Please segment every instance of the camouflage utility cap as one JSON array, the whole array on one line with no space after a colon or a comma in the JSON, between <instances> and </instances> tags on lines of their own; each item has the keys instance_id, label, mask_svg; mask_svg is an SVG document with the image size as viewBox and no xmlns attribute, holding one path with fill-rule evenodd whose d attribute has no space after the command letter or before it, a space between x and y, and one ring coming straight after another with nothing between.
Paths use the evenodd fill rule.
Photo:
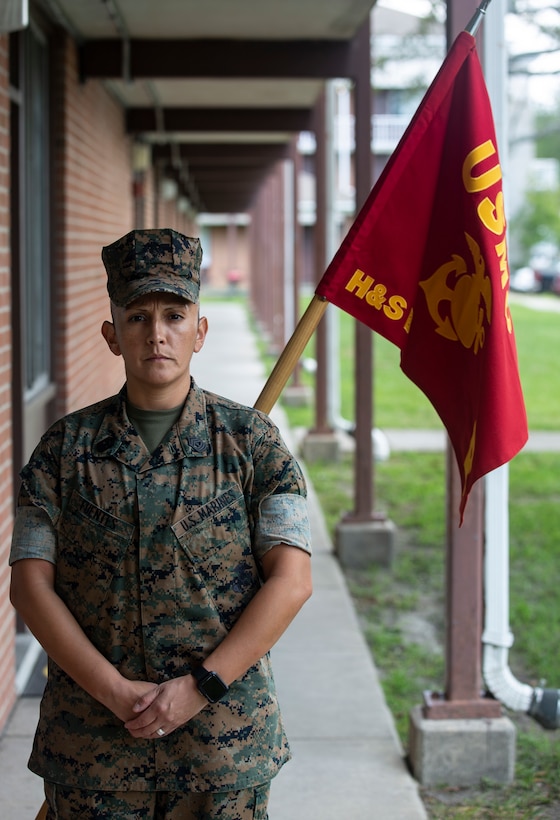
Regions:
<instances>
[{"instance_id":1,"label":"camouflage utility cap","mask_svg":"<svg viewBox=\"0 0 560 820\"><path fill-rule=\"evenodd\" d=\"M102 257L107 273L107 288L111 301L119 307L124 307L145 294L156 292L172 293L197 304L199 300L200 268L202 253L199 239L186 236L173 230L167 229L134 230L102 249Z\"/></svg>"}]
</instances>

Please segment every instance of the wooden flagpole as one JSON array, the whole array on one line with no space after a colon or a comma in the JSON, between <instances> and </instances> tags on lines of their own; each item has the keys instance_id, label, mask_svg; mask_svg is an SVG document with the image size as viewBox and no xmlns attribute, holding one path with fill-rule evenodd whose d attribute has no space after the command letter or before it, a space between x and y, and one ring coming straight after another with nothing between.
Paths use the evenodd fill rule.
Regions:
<instances>
[{"instance_id":1,"label":"wooden flagpole","mask_svg":"<svg viewBox=\"0 0 560 820\"><path fill-rule=\"evenodd\" d=\"M47 804L45 800L42 805L37 815L36 816L35 820L46 820L47 814Z\"/></svg>"},{"instance_id":2,"label":"wooden flagpole","mask_svg":"<svg viewBox=\"0 0 560 820\"><path fill-rule=\"evenodd\" d=\"M329 302L315 294L276 363L264 387L256 401L254 407L262 412L269 413L279 397L287 381L300 358L303 351L325 312Z\"/></svg>"}]
</instances>

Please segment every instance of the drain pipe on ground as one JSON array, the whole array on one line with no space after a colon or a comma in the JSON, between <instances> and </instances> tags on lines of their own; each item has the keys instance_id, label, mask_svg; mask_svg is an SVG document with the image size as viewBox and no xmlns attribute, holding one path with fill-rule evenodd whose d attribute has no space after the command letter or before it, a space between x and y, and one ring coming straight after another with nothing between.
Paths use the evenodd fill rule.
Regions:
<instances>
[{"instance_id":1,"label":"drain pipe on ground","mask_svg":"<svg viewBox=\"0 0 560 820\"><path fill-rule=\"evenodd\" d=\"M388 460L391 454L391 449L388 437L384 431L378 428L371 429L372 449L372 453L373 457L376 462L383 462ZM333 423L335 429L353 438L355 437L355 423L340 416L335 416Z\"/></svg>"},{"instance_id":2,"label":"drain pipe on ground","mask_svg":"<svg viewBox=\"0 0 560 820\"><path fill-rule=\"evenodd\" d=\"M485 580L485 619L482 639L483 647L482 670L485 684L493 696L511 710L527 713L548 730L560 727L560 693L558 689L545 689L522 683L512 673L508 664L508 651L514 641L509 626L509 526L508 503L509 468L506 464L486 476L485 531L486 535L484 576Z\"/></svg>"}]
</instances>

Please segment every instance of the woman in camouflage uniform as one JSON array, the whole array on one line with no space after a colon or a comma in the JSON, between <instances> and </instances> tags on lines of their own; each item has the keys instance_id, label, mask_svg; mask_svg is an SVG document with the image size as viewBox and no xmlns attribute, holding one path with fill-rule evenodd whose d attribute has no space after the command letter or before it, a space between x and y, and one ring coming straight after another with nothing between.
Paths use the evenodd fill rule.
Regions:
<instances>
[{"instance_id":1,"label":"woman in camouflage uniform","mask_svg":"<svg viewBox=\"0 0 560 820\"><path fill-rule=\"evenodd\" d=\"M201 252L198 240L167 230L133 231L103 250L113 316L101 329L111 351L125 360L126 383L120 393L61 419L47 431L24 469L12 545L12 601L49 656L49 673L29 767L44 778L49 818L162 818L220 818L224 820L266 818L270 781L290 755L280 716L268 653L311 593L309 533L303 476L272 422L264 414L202 390L190 378L190 361L204 343L208 323L197 311Z\"/></svg>"}]
</instances>

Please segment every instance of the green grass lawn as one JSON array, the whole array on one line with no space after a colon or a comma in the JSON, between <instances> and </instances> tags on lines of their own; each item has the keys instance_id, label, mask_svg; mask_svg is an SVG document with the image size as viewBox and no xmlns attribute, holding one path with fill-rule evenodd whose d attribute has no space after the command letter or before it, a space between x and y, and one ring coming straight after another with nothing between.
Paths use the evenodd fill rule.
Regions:
<instances>
[{"instance_id":1,"label":"green grass lawn","mask_svg":"<svg viewBox=\"0 0 560 820\"><path fill-rule=\"evenodd\" d=\"M514 303L512 309L518 352L520 374L525 397L530 430L560 430L560 379L558 375L560 364L560 313L539 312ZM374 352L374 421L376 427L398 429L441 429L439 417L426 397L402 372L399 365L400 351L385 339L372 332L372 341ZM342 311L332 308L332 321L336 325L339 339L340 403L342 417L354 419L354 319ZM303 427L313 427L313 407L289 409L291 425ZM313 359L315 355L315 343L312 337L303 355L303 359ZM303 373L302 380L312 386L314 378L312 374ZM268 359L269 368L274 363Z\"/></svg>"},{"instance_id":2,"label":"green grass lawn","mask_svg":"<svg viewBox=\"0 0 560 820\"><path fill-rule=\"evenodd\" d=\"M560 313L536 311L513 304L512 309L518 352L520 375L526 403L529 425L530 430L560 430L560 378L559 374L560 354ZM551 295L555 301L559 298Z\"/></svg>"},{"instance_id":3,"label":"green grass lawn","mask_svg":"<svg viewBox=\"0 0 560 820\"><path fill-rule=\"evenodd\" d=\"M373 566L367 571L346 571L346 578L404 748L408 738L408 717L411 708L421 702L424 690L441 691L444 683L445 460L443 454L398 453L376 467L376 484L381 506L398 526L399 541L392 569ZM538 453L517 455L510 467L510 521L511 533L510 624L516 640L509 654L512 673L528 684L560 688L560 656L557 650L560 619L557 564L560 552L560 453ZM509 714L517 728L515 783L506 787L483 782L479 789L424 789L422 793L430 818L560 818L560 733L546 731L526 715ZM351 507L353 471L349 455L337 463L317 463L306 465L332 533L343 511ZM410 618L421 627L422 640L418 641L418 629L411 635L409 629Z\"/></svg>"},{"instance_id":4,"label":"green grass lawn","mask_svg":"<svg viewBox=\"0 0 560 820\"><path fill-rule=\"evenodd\" d=\"M423 690L441 691L444 681L444 657L445 465L443 454L393 453L388 461L375 465L376 508L384 510L397 526L399 535L396 559L390 570L376 567L360 572L347 572L347 580L401 738L406 749L409 710L422 700ZM560 453L521 453L510 463L510 623L516 641L509 654L512 671L521 681L560 689L558 565L560 561ZM430 818L560 818L560 732L545 730L525 715L511 714L518 730L515 783L505 788L484 782L478 789L422 790ZM535 311L514 303L512 307L522 379L530 430L560 430L560 314ZM399 370L399 351L379 336L373 336L375 369L375 425L382 428L436 428L442 425L427 399ZM336 463L307 464L331 533L344 513L353 507L353 472L351 456ZM343 417L353 419L353 319L338 311L340 341L341 403ZM313 408L286 409L292 425L313 426ZM408 630L411 617L425 619L424 635L431 639L420 642ZM313 339L304 355L313 357Z\"/></svg>"}]
</instances>

